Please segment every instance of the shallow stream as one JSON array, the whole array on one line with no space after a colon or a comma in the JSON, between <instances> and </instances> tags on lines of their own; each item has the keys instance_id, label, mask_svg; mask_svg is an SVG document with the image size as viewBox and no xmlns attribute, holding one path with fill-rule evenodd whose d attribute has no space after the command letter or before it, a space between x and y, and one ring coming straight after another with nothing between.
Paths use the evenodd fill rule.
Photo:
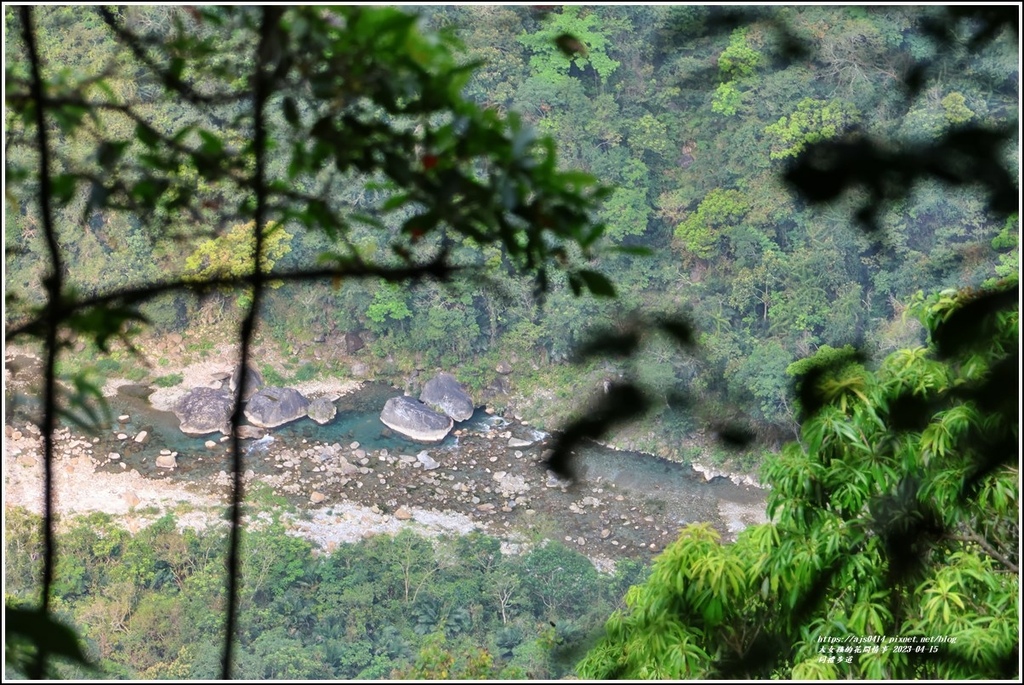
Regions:
<instances>
[{"instance_id":1,"label":"shallow stream","mask_svg":"<svg viewBox=\"0 0 1024 685\"><path fill-rule=\"evenodd\" d=\"M487 529L524 529L544 518L550 534L608 556L646 556L664 547L685 523L708 521L726 537L763 518L765 491L720 478L709 483L689 466L648 454L615 450L591 443L577 450L578 482L569 487L553 485L540 461L542 451L550 446L550 436L529 426L478 410L439 445L427 446L409 441L385 427L378 417L385 400L401 392L387 385L370 382L336 401L337 417L323 427L306 418L267 431L268 439L243 441L243 470L252 470L256 479L269 479L280 485L286 474L289 484L280 490L294 505L308 507L311 490L325 494L327 502L346 500L391 511L404 506L469 513ZM109 400L112 422L101 429L92 451L99 470L113 472L132 469L149 478L202 484L213 482L222 471L230 472L230 442L218 433L199 437L184 436L173 413L154 409L147 399L153 387L125 384ZM17 426L29 422L38 411L38 399L8 394L6 423ZM328 477L318 451L331 446L362 472L343 479ZM429 473L407 459L425 449L441 466ZM155 463L162 450L177 452L176 469L157 468ZM515 494L499 487L504 478L516 478L526 486ZM27 374L25 362L18 358L7 363L13 378ZM529 447L508 448L508 436L537 441ZM150 435L145 444L136 443L134 437L144 430ZM406 464L395 458L407 454Z\"/></svg>"}]
</instances>

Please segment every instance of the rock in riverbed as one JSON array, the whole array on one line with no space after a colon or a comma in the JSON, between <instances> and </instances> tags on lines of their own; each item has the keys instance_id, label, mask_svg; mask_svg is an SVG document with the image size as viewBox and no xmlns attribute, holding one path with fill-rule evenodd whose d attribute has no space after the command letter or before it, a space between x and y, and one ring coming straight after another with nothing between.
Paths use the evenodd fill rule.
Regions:
<instances>
[{"instance_id":1,"label":"rock in riverbed","mask_svg":"<svg viewBox=\"0 0 1024 685\"><path fill-rule=\"evenodd\" d=\"M254 425L265 428L273 428L306 416L310 405L309 401L296 390L290 388L268 387L261 390L250 398L245 409L245 417Z\"/></svg>"},{"instance_id":2,"label":"rock in riverbed","mask_svg":"<svg viewBox=\"0 0 1024 685\"><path fill-rule=\"evenodd\" d=\"M441 373L426 383L420 396L420 401L435 411L445 414L456 421L463 421L468 419L473 415L474 407L471 397L451 374Z\"/></svg>"},{"instance_id":3,"label":"rock in riverbed","mask_svg":"<svg viewBox=\"0 0 1024 685\"><path fill-rule=\"evenodd\" d=\"M307 410L309 418L321 425L328 423L336 416L337 410L333 402L328 397L321 397L311 401Z\"/></svg>"},{"instance_id":4,"label":"rock in riverbed","mask_svg":"<svg viewBox=\"0 0 1024 685\"><path fill-rule=\"evenodd\" d=\"M180 422L180 430L189 435L201 435L219 431L225 433L229 433L229 424L232 411L232 400L229 395L220 391L204 387L196 387L183 396L174 407L174 412Z\"/></svg>"},{"instance_id":5,"label":"rock in riverbed","mask_svg":"<svg viewBox=\"0 0 1024 685\"><path fill-rule=\"evenodd\" d=\"M444 439L454 424L451 417L437 413L422 403L410 397L401 396L389 399L385 404L379 419L391 429L413 440L428 443L437 443Z\"/></svg>"}]
</instances>

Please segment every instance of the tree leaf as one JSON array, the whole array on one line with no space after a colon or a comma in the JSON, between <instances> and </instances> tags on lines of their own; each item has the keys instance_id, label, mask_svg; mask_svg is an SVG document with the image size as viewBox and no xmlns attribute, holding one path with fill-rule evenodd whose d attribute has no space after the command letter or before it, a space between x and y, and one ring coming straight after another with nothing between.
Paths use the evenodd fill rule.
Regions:
<instances>
[{"instance_id":1,"label":"tree leaf","mask_svg":"<svg viewBox=\"0 0 1024 685\"><path fill-rule=\"evenodd\" d=\"M585 269L581 269L577 273L580 278L592 294L601 297L616 298L616 292L614 287L609 279L601 273L594 271Z\"/></svg>"}]
</instances>

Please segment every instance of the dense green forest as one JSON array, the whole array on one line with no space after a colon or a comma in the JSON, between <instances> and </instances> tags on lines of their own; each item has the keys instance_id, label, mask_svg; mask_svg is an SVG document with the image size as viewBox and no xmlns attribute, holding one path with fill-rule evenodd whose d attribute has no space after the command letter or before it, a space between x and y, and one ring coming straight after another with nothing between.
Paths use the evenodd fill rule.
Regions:
<instances>
[{"instance_id":1,"label":"dense green forest","mask_svg":"<svg viewBox=\"0 0 1024 685\"><path fill-rule=\"evenodd\" d=\"M715 31L713 7L570 7L544 15L524 6L421 7L427 28L455 31L469 60L484 61L465 86L466 95L499 113L513 112L556 142L561 167L586 171L616 188L598 212L612 243L650 249L650 255L607 254L595 265L616 284L616 299L575 298L569 288L554 289L541 308L531 296L532 282L515 271L497 248L479 250L470 238L453 247L455 259L484 268L489 286L461 282L401 288L382 282L280 284L266 294L262 335L317 371L330 372L330 359L313 360L316 341L333 331L362 333L371 342L364 361L378 377L405 380L414 370L443 367L477 390L488 370L502 360L515 360L522 397L544 387L556 401L526 404L524 414L552 424L578 405L579 381L630 371L657 392L685 386L711 415L748 415L766 439L794 438L797 423L785 368L823 345L859 343L879 355L922 341L922 328L903 314L916 292L979 284L994 275L1016 272L1016 221L995 218L972 190L924 182L882 214L877 236L850 228L857 197L821 210L793 196L779 179L786 163L809 143L856 131L886 139L926 142L961 124L1000 125L1016 118L1016 51L994 47L979 56L938 51L922 29L929 12L922 8L777 8L775 19L808 46L801 59L788 57L775 24L761 22ZM227 186L196 179L200 216L167 214L154 223L128 213L92 211L87 184L80 184L57 220L69 268L69 285L86 294L179 274L230 273L244 264L231 211L243 200ZM155 130L168 131L201 114L181 98L168 98L94 13L55 8L39 13L40 46L46 61L83 76L111 67L110 86L120 98L138 100ZM617 326L639 311L690 312L700 332L700 355L684 357L657 345L629 370L605 361L564 372L574 350L594 328ZM45 247L27 185L5 203L7 285L10 321L40 299L37 283ZM204 301L174 293L144 308L156 331L215 336L240 316L238 297L225 295ZM692 413L673 411L666 400L658 406L625 444L679 456L679 445L701 425ZM329 244L323 233L285 225L265 254L267 266L311 264ZM382 217L389 229L353 222L347 238L368 261L390 256L389 234L415 213L411 206ZM125 8L125 26L152 36L176 17L194 31L203 31L180 8ZM225 104L204 126L221 136L211 148L240 146L246 134L233 124L242 102ZM334 199L352 212L369 211L384 193L353 181L331 189ZM922 94L910 99L901 83L914 63L939 59ZM92 152L87 137L60 141L57 163L86 164ZM568 33L583 41L586 53L567 60L550 39ZM8 116L8 158L24 162L19 119ZM100 117L114 135L132 136L134 125L111 112ZM290 180L288 156L270 157L269 173ZM24 63L17 34L7 36L8 64ZM297 178L294 191L312 190L318 179ZM144 146L135 143L110 154L145 154ZM224 71L239 68L223 53ZM288 114L272 108L271 121Z\"/></svg>"},{"instance_id":2,"label":"dense green forest","mask_svg":"<svg viewBox=\"0 0 1024 685\"><path fill-rule=\"evenodd\" d=\"M339 546L328 554L287 533L279 514L284 510L269 497L252 502L274 518L245 540L236 677L244 680L311 679L463 678L478 679L557 678L571 672L606 616L619 606L627 588L645 577L644 565L634 560L621 560L614 575L600 574L585 556L552 541L523 554L502 554L500 540L480 534L432 540L408 531ZM218 679L224 608L223 561L227 547L226 529L203 531L178 527L171 513L133 535L106 514L97 514L74 521L61 535L54 611L85 634L86 652L110 679ZM6 591L8 599L30 600L39 590L33 579L40 550L38 518L9 510L6 527ZM60 673L73 679L93 677L88 669L64 667Z\"/></svg>"},{"instance_id":3,"label":"dense green forest","mask_svg":"<svg viewBox=\"0 0 1024 685\"><path fill-rule=\"evenodd\" d=\"M123 6L108 16L73 6L35 9L36 48L53 91L53 220L66 291L84 299L143 284L249 277L259 241L261 270L283 273L345 254L346 264L404 265L411 250L437 249L474 277L398 283L396 278L270 280L260 293L257 342L290 361L282 368L257 359L267 377L353 374L416 386L423 370L446 369L493 405L555 429L607 379L629 377L656 399L641 420L619 427L614 441L686 461L711 448L702 438L711 423L742 419L762 445L737 461L771 485L770 524L753 527L734 545L722 546L706 528L691 525L652 567L622 560L614 575L600 575L584 556L549 541L521 555L501 554L499 540L480 535L431 541L404 532L322 552L273 524L246 539L240 552L236 678L553 678L577 671L583 677L999 677L1019 644L1017 457L1016 406L993 389L993 378L1018 373L1016 314L1007 313L1019 270L1017 214L993 209L975 186L922 179L891 195L866 186L822 206L798 195L783 181L791 163L815 145L836 140L891 140L895 150L922 150L970 127L1017 130L1020 49L1009 29L973 46L968 23L954 41L939 41L933 29L941 7L778 7L737 20L716 7L654 6L432 6L413 9L427 38L418 43L388 13L343 14L359 46L422 78L383 85L376 71L346 73L345 92L334 94L315 61L290 63L317 101L287 96L268 102L265 122L276 135L264 171L275 194L267 224L239 177L250 173L252 98L202 94L247 91L255 21L247 12ZM227 531L179 532L171 515L133 535L105 516L63 524L50 609L80 632L107 675L120 678L215 678L220 670ZM6 110L5 325L8 332L45 311L50 230L30 168L39 162L26 84L33 80L15 8L5 8L7 79L20 99ZM532 188L512 173L486 190L545 229L572 226L584 210L604 229L559 243L522 244L457 223L488 163L462 177L453 170L480 153L463 145L461 126L500 146L496 161L542 177ZM150 340L181 334L189 355L234 338L254 300L246 289L211 289L202 295L173 289L140 305ZM872 657L849 667L820 657L818 641L834 627L851 635L956 636L963 646L934 661ZM21 511L5 513L5 600L29 603L39 590L40 522ZM596 329L629 336L636 324L682 313L693 323L695 353L644 334L642 355L577 354ZM407 116L415 83L462 94L487 112L479 119L431 108ZM969 320L990 342L983 350L948 350L949 326L978 294L997 314ZM382 140L396 131L433 184L394 189L402 174ZM160 381L123 347L93 366L103 374ZM94 363L96 348L71 341L56 370L69 375ZM83 312L74 324L102 342L134 319L126 308L112 330ZM523 158L544 145L533 133L551 137L562 176ZM367 347L357 355L323 351L326 338L357 332ZM343 122L360 138L341 138L318 108L364 108ZM119 37L116 26L163 48L157 66ZM447 41L464 48L441 80L428 80ZM486 387L502 362L514 369L512 393L490 393ZM332 31L289 18L288 30L314 38ZM1016 140L998 149L1003 166L1018 174ZM382 88L395 111L358 98ZM104 170L122 165L133 170L110 186ZM798 391L811 378L822 381L823 397ZM287 136L312 122L313 141ZM310 45L310 54L329 61L332 47ZM368 124L363 114L390 121L387 129ZM552 212L528 201L550 195ZM89 108L79 94L114 105ZM896 426L908 406L916 419ZM611 613L603 640L594 632Z\"/></svg>"}]
</instances>

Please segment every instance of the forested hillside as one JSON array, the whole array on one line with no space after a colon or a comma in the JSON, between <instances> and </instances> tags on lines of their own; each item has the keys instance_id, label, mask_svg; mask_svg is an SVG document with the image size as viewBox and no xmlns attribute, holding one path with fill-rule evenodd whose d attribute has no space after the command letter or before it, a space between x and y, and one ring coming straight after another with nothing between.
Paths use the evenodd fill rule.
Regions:
<instances>
[{"instance_id":1,"label":"forested hillside","mask_svg":"<svg viewBox=\"0 0 1024 685\"><path fill-rule=\"evenodd\" d=\"M594 627L619 606L627 588L645 577L645 567L635 560L622 560L615 574L599 574L586 557L554 541L525 553L503 553L499 539L479 534L433 540L407 530L395 536L381 535L324 552L288 534L280 502L256 495L253 502L265 515L243 550L237 677L244 680L446 678L492 679L557 678L569 673L592 642ZM219 678L224 605L223 560L228 547L224 528L201 531L179 526L189 507L180 507L178 517L169 513L133 535L110 516L99 514L81 518L58 537L63 553L57 571L57 617L82 630L85 651L108 679L215 679ZM31 580L40 549L37 518L16 510L7 514L7 598L29 600L39 589ZM96 677L85 669L62 665L63 677L74 679Z\"/></svg>"},{"instance_id":2,"label":"forested hillside","mask_svg":"<svg viewBox=\"0 0 1024 685\"><path fill-rule=\"evenodd\" d=\"M381 282L277 284L266 296L262 334L299 362L312 361L317 342L334 332L359 332L368 340L370 373L407 382L417 369L452 368L470 387L480 387L484 369L512 360L522 398L546 388L554 401L520 401L519 412L554 424L581 398L579 379L592 386L625 370L607 361L559 372L590 329L618 326L637 310L690 313L699 327L700 355L685 358L657 346L631 370L657 391L686 387L712 415L749 415L766 439L790 439L797 428L785 368L823 345L858 343L879 354L921 341L921 328L903 313L916 292L967 285L1016 270L1017 219L997 220L972 190L922 182L907 199L883 208L876 234L856 231L849 225L862 197L822 210L793 197L780 180L785 164L809 143L851 133L912 142L932 141L951 128L967 124L998 125L1016 118L1017 64L995 45L978 59L942 48L925 31L929 11L922 8L776 8L771 19L722 28L712 7L568 7L546 14L526 6L420 7L427 27L455 31L469 58L483 63L465 85L467 95L500 113L518 112L526 123L555 139L562 168L584 170L617 188L598 212L611 243L650 250L648 255L606 253L595 266L615 284L617 299L575 298L569 287L556 288L539 307L529 279L516 275L498 249L477 250L470 238L453 247L456 259L484 268L491 284L421 284L409 290ZM93 211L87 184L78 184L58 220L71 285L85 294L179 274L238 273L244 266L243 221L229 218L242 199L224 184L197 177L198 216L163 208L157 225L121 213ZM54 8L39 12L39 42L46 61L86 75L109 69L116 96L139 101L156 131L169 131L198 113L188 102L160 96L160 84L141 70L96 13ZM6 205L6 255L9 322L36 303L43 244L37 208L23 191L12 192ZM214 336L239 315L238 297L174 294L144 308L158 331ZM680 443L702 423L664 401L626 443L680 457ZM266 267L310 264L328 245L323 233L287 225L267 239ZM415 214L411 206L349 226L348 239L367 260L390 256L389 235ZM178 20L201 34L206 29L180 8L124 8L125 26L154 36ZM206 141L211 152L244 144L244 132L234 123L244 103L227 102L201 126L217 134ZM337 186L336 199L355 213L368 210L380 195L354 182ZM924 92L911 99L904 84L912 68L925 60L936 60ZM92 153L85 136L60 142L58 158L77 165ZM8 117L8 157L22 161L19 120ZM296 177L285 155L270 158L269 173L283 180ZM135 124L104 111L102 124L130 138ZM563 55L553 39L565 33L582 41L572 60ZM144 144L107 149L110 164L125 155L146 155ZM215 63L226 75L238 70L235 51L221 51ZM24 63L17 34L7 36L8 64ZM141 183L132 190L140 197L159 189ZM795 38L807 49L794 56L788 42ZM289 110L270 111L281 123ZM331 368L326 355L315 368Z\"/></svg>"}]
</instances>

